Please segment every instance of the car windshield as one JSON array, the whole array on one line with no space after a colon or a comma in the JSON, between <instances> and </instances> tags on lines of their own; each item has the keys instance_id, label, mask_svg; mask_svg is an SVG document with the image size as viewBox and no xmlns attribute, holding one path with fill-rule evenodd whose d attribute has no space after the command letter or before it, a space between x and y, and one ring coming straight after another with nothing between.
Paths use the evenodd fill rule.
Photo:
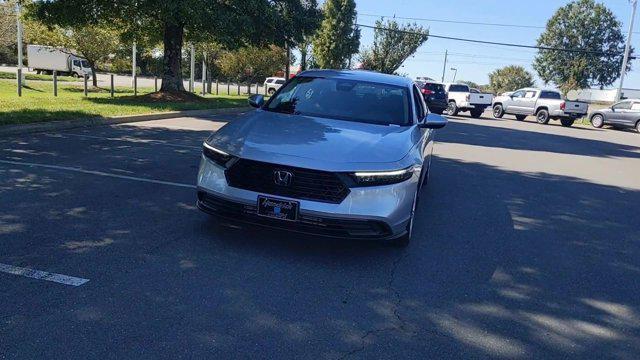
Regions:
<instances>
[{"instance_id":1,"label":"car windshield","mask_svg":"<svg viewBox=\"0 0 640 360\"><path fill-rule=\"evenodd\" d=\"M89 61L83 60L81 62L83 68L89 68L90 66L88 62Z\"/></svg>"},{"instance_id":2,"label":"car windshield","mask_svg":"<svg viewBox=\"0 0 640 360\"><path fill-rule=\"evenodd\" d=\"M292 80L273 98L268 103L264 110L290 114L303 115L385 125L406 125L410 123L409 118L410 101L407 88L396 86L362 81L331 78L313 77L299 77Z\"/></svg>"},{"instance_id":3,"label":"car windshield","mask_svg":"<svg viewBox=\"0 0 640 360\"><path fill-rule=\"evenodd\" d=\"M443 93L445 92L444 87L442 84L428 83L426 83L424 87L426 89L433 91L433 92L438 94Z\"/></svg>"},{"instance_id":4,"label":"car windshield","mask_svg":"<svg viewBox=\"0 0 640 360\"><path fill-rule=\"evenodd\" d=\"M451 85L449 88L449 92L469 92L469 87L465 85Z\"/></svg>"}]
</instances>

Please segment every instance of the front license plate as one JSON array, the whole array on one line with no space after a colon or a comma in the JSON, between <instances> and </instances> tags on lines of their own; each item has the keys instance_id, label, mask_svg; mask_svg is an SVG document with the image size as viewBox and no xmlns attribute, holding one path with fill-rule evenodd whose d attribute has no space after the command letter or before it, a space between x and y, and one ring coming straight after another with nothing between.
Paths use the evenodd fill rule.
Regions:
<instances>
[{"instance_id":1,"label":"front license plate","mask_svg":"<svg viewBox=\"0 0 640 360\"><path fill-rule=\"evenodd\" d=\"M261 196L258 196L258 215L282 220L293 221L297 221L298 215L299 203L295 201L284 200Z\"/></svg>"}]
</instances>

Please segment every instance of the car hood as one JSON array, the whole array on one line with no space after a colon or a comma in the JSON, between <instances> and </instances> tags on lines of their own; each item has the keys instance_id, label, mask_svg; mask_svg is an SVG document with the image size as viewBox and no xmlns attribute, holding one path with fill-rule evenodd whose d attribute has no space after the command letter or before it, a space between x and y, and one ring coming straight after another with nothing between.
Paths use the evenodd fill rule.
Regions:
<instances>
[{"instance_id":1,"label":"car hood","mask_svg":"<svg viewBox=\"0 0 640 360\"><path fill-rule=\"evenodd\" d=\"M259 110L255 110L227 124L211 136L208 141L213 146L237 156L255 160L301 166L314 164L389 163L397 162L405 156L420 137L420 130L414 126L389 126L297 115L284 114Z\"/></svg>"}]
</instances>

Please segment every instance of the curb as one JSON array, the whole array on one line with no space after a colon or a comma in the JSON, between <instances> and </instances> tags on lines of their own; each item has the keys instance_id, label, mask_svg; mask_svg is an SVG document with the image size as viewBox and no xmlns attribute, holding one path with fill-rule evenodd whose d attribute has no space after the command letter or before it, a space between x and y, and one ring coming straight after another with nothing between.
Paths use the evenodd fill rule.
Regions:
<instances>
[{"instance_id":1,"label":"curb","mask_svg":"<svg viewBox=\"0 0 640 360\"><path fill-rule=\"evenodd\" d=\"M234 107L232 108L212 109L177 111L137 115L109 117L93 117L81 119L26 124L10 125L0 126L0 137L16 135L64 130L84 127L88 127L120 124L146 121L167 119L179 117L185 117L223 114L250 110L250 107Z\"/></svg>"}]
</instances>

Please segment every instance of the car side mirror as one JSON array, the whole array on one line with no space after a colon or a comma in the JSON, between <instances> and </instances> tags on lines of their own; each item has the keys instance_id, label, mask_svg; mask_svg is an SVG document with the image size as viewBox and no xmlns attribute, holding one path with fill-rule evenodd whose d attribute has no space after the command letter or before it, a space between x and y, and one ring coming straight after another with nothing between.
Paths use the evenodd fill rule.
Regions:
<instances>
[{"instance_id":1,"label":"car side mirror","mask_svg":"<svg viewBox=\"0 0 640 360\"><path fill-rule=\"evenodd\" d=\"M423 120L419 125L420 128L437 129L443 128L448 123L447 119L443 116L431 113L430 112Z\"/></svg>"},{"instance_id":2,"label":"car side mirror","mask_svg":"<svg viewBox=\"0 0 640 360\"><path fill-rule=\"evenodd\" d=\"M265 103L264 98L264 96L259 94L254 94L248 98L248 102L250 106L257 108L261 108L264 104Z\"/></svg>"}]
</instances>

